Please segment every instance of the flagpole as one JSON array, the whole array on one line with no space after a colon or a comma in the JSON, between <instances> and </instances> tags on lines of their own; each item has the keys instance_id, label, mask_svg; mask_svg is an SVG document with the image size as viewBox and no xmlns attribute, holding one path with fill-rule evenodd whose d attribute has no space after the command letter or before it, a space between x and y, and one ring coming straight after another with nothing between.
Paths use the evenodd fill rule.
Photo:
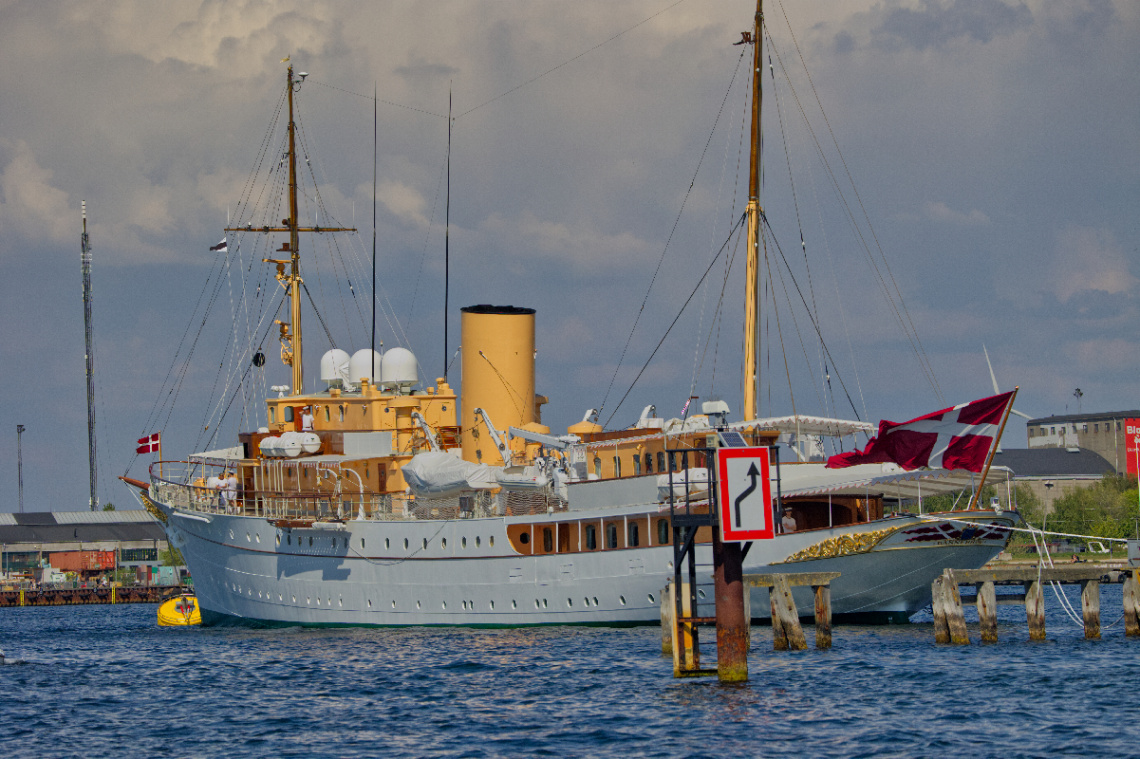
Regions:
<instances>
[{"instance_id":1,"label":"flagpole","mask_svg":"<svg viewBox=\"0 0 1140 759\"><path fill-rule=\"evenodd\" d=\"M994 455L995 455L1001 439L1016 396L1020 386L1015 386L1013 393L1005 409L1002 419L998 434L995 438L990 450L984 467L982 471L980 482L969 505L967 510L973 510L977 503L981 491L984 486Z\"/></svg>"}]
</instances>

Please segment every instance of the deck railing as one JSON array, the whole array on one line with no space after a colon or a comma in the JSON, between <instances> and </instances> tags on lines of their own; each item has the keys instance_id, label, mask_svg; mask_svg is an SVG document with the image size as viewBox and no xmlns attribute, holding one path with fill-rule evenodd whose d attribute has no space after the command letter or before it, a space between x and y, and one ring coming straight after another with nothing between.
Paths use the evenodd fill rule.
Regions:
<instances>
[{"instance_id":1,"label":"deck railing","mask_svg":"<svg viewBox=\"0 0 1140 759\"><path fill-rule=\"evenodd\" d=\"M255 516L273 520L299 521L350 520L392 521L397 520L441 520L531 515L566 512L568 503L547 490L490 492L485 490L455 497L426 499L403 494L356 492L334 488L307 492L291 492L274 489L254 489L226 483L226 475L235 471L232 463L204 461L162 462L161 470L157 465L151 467L151 498L174 508L201 513Z\"/></svg>"}]
</instances>

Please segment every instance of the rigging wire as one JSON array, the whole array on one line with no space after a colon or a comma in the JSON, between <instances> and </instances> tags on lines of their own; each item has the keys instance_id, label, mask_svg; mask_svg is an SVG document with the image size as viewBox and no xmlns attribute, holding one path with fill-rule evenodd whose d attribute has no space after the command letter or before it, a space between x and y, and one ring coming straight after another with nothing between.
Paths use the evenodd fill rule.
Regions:
<instances>
[{"instance_id":1,"label":"rigging wire","mask_svg":"<svg viewBox=\"0 0 1140 759\"><path fill-rule=\"evenodd\" d=\"M742 216L718 250L684 302L676 315L622 397L617 404L606 422L607 426L629 395L680 318L710 272L713 266L727 247L732 238L742 227L746 220L746 216Z\"/></svg>"},{"instance_id":2,"label":"rigging wire","mask_svg":"<svg viewBox=\"0 0 1140 759\"><path fill-rule=\"evenodd\" d=\"M724 108L731 91L731 84L735 79L740 66L740 61L738 61L715 118L707 140L702 150L688 187L674 220L638 311L601 403L597 408L600 417L629 348L654 286L687 203L691 195L718 124L724 112ZM743 58L746 51L742 49L740 58ZM609 418L613 419L613 412Z\"/></svg>"},{"instance_id":3,"label":"rigging wire","mask_svg":"<svg viewBox=\"0 0 1140 759\"><path fill-rule=\"evenodd\" d=\"M838 143L805 62L796 37L785 11L781 6L796 50L808 79L809 84L830 136L867 228L865 233L850 205L843 194L835 172L827 158L817 135L807 118L803 104L791 80L778 48L772 43L772 49L788 82L790 91L823 164L851 224L877 277L894 315L919 362L920 368L941 403L943 398L932 365L918 336L916 329L878 238ZM869 234L879 255L877 260L867 239Z\"/></svg>"}]
</instances>

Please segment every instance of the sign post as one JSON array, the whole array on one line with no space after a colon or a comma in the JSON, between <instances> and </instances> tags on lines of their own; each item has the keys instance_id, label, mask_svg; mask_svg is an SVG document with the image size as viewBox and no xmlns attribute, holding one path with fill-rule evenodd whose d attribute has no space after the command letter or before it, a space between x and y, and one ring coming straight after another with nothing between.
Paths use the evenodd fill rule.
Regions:
<instances>
[{"instance_id":1,"label":"sign post","mask_svg":"<svg viewBox=\"0 0 1140 759\"><path fill-rule=\"evenodd\" d=\"M748 680L747 654L748 650L749 620L745 618L743 571L743 542L774 538L774 526L772 517L769 448L763 447L721 448L716 450L716 492L717 526L713 533L714 578L717 628L718 676L722 682L739 682Z\"/></svg>"}]
</instances>

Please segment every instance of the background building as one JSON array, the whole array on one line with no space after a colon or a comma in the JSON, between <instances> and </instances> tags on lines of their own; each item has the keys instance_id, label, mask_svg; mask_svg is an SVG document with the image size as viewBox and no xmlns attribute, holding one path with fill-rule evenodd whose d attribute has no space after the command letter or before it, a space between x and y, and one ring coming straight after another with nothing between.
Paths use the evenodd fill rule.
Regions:
<instances>
[{"instance_id":1,"label":"background building","mask_svg":"<svg viewBox=\"0 0 1140 759\"><path fill-rule=\"evenodd\" d=\"M1117 474L1137 474L1137 437L1140 433L1140 410L1055 416L1028 420L1027 425L1028 448L1083 448L1096 452L1110 463Z\"/></svg>"},{"instance_id":2,"label":"background building","mask_svg":"<svg viewBox=\"0 0 1140 759\"><path fill-rule=\"evenodd\" d=\"M108 573L117 569L133 568L143 581L149 579L160 564L163 552L169 549L162 525L144 510L82 512L0 513L0 578L26 577L40 580L48 566L56 573L69 572L84 577Z\"/></svg>"}]
</instances>

